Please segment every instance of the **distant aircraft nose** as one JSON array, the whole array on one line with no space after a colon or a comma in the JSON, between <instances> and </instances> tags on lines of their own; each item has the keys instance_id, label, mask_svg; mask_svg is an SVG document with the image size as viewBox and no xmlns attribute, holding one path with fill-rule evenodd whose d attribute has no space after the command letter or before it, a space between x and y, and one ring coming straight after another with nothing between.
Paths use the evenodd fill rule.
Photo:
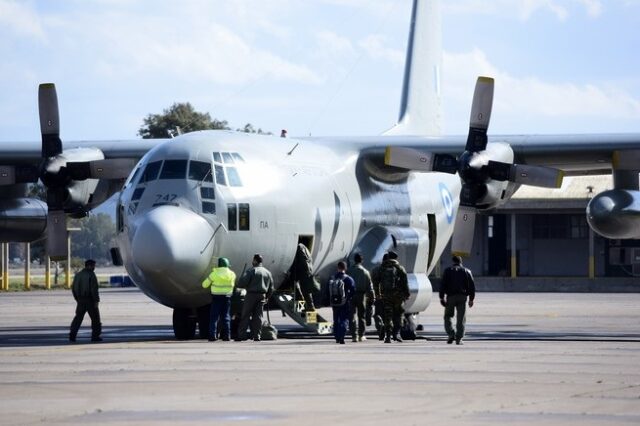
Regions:
<instances>
[{"instance_id":1,"label":"distant aircraft nose","mask_svg":"<svg viewBox=\"0 0 640 426\"><path fill-rule=\"evenodd\" d=\"M178 294L185 295L189 293L201 293L200 280L207 271L213 250L213 241L210 241L214 231L212 227L204 218L193 212L182 207L165 205L155 208L147 212L139 221L136 232L131 244L132 256L134 263L144 274L146 279L154 284L156 296L161 299L173 297Z\"/></svg>"}]
</instances>

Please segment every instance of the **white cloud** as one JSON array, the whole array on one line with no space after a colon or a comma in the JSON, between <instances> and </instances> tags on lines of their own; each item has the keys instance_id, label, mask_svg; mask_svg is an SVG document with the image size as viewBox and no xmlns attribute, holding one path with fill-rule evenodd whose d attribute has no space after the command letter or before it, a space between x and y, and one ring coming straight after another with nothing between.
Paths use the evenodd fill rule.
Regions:
<instances>
[{"instance_id":1,"label":"white cloud","mask_svg":"<svg viewBox=\"0 0 640 426\"><path fill-rule=\"evenodd\" d=\"M0 0L0 25L16 34L20 36L27 36L43 42L46 41L45 33L40 19L29 3L10 0Z\"/></svg>"},{"instance_id":2,"label":"white cloud","mask_svg":"<svg viewBox=\"0 0 640 426\"><path fill-rule=\"evenodd\" d=\"M551 0L523 0L519 1L507 0L493 0L489 1L481 0L458 0L454 2L443 2L443 11L450 13L479 14L513 17L523 21L527 21L537 13L550 13L557 19L561 21L566 20L570 14L569 6L572 4L576 5L583 9L591 17L596 17L600 15L602 11L602 5L600 0L573 0L569 1Z\"/></svg>"},{"instance_id":3,"label":"white cloud","mask_svg":"<svg viewBox=\"0 0 640 426\"><path fill-rule=\"evenodd\" d=\"M492 121L501 123L507 127L522 122L545 122L579 118L585 120L599 119L606 120L640 119L640 101L617 87L601 83L581 85L562 82L547 82L535 77L516 77L498 69L492 65L483 51L476 49L471 52L454 54L444 53L444 83L443 96L445 104L457 116L445 118L456 123L456 129L460 128L460 122L467 120L468 112L462 114L470 108L474 84L478 75L486 75L496 79L496 83Z\"/></svg>"},{"instance_id":4,"label":"white cloud","mask_svg":"<svg viewBox=\"0 0 640 426\"><path fill-rule=\"evenodd\" d=\"M371 57L375 59L381 59L389 62L393 64L402 66L404 63L405 55L403 51L385 46L385 37L378 35L369 35L357 44Z\"/></svg>"}]
</instances>

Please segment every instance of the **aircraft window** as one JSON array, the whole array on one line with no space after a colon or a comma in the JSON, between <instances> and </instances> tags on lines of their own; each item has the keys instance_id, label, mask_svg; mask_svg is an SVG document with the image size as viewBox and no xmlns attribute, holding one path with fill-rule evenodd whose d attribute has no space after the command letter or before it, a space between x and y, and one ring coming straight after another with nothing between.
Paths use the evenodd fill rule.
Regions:
<instances>
[{"instance_id":1,"label":"aircraft window","mask_svg":"<svg viewBox=\"0 0 640 426\"><path fill-rule=\"evenodd\" d=\"M160 174L160 179L184 179L186 175L187 164L187 160L165 160L164 165Z\"/></svg>"},{"instance_id":2,"label":"aircraft window","mask_svg":"<svg viewBox=\"0 0 640 426\"><path fill-rule=\"evenodd\" d=\"M122 232L124 229L124 223L123 219L124 213L124 207L122 204L118 203L118 207L116 211L117 212L116 219L116 225L119 232Z\"/></svg>"},{"instance_id":3,"label":"aircraft window","mask_svg":"<svg viewBox=\"0 0 640 426\"><path fill-rule=\"evenodd\" d=\"M244 160L240 155L239 153L232 153L233 158L238 162L244 162Z\"/></svg>"},{"instance_id":4,"label":"aircraft window","mask_svg":"<svg viewBox=\"0 0 640 426\"><path fill-rule=\"evenodd\" d=\"M228 230L233 231L237 230L237 209L236 204L227 204L228 216Z\"/></svg>"},{"instance_id":5,"label":"aircraft window","mask_svg":"<svg viewBox=\"0 0 640 426\"><path fill-rule=\"evenodd\" d=\"M215 199L215 192L213 188L207 187L201 187L200 190L202 199Z\"/></svg>"},{"instance_id":6,"label":"aircraft window","mask_svg":"<svg viewBox=\"0 0 640 426\"><path fill-rule=\"evenodd\" d=\"M136 188L133 193L131 199L132 201L139 200L144 192L145 190L144 186L139 188Z\"/></svg>"},{"instance_id":7,"label":"aircraft window","mask_svg":"<svg viewBox=\"0 0 640 426\"><path fill-rule=\"evenodd\" d=\"M238 173L235 167L227 167L226 170L229 183L229 186L233 186L235 187L242 186L242 184Z\"/></svg>"},{"instance_id":8,"label":"aircraft window","mask_svg":"<svg viewBox=\"0 0 640 426\"><path fill-rule=\"evenodd\" d=\"M234 162L233 158L231 154L227 152L222 152L223 162L229 164L233 164Z\"/></svg>"},{"instance_id":9,"label":"aircraft window","mask_svg":"<svg viewBox=\"0 0 640 426\"><path fill-rule=\"evenodd\" d=\"M152 181L156 179L162 163L161 161L155 161L157 162L152 162L148 164L147 165L141 179L141 183Z\"/></svg>"},{"instance_id":10,"label":"aircraft window","mask_svg":"<svg viewBox=\"0 0 640 426\"><path fill-rule=\"evenodd\" d=\"M130 184L135 185L137 184L136 180L139 176L140 175L141 167L137 167L133 174L133 175L130 180Z\"/></svg>"},{"instance_id":11,"label":"aircraft window","mask_svg":"<svg viewBox=\"0 0 640 426\"><path fill-rule=\"evenodd\" d=\"M190 161L189 166L189 179L194 180L200 181L213 182L213 178L211 172L211 167L210 163L201 162L199 161Z\"/></svg>"},{"instance_id":12,"label":"aircraft window","mask_svg":"<svg viewBox=\"0 0 640 426\"><path fill-rule=\"evenodd\" d=\"M216 181L219 185L223 185L226 186L226 180L223 167L218 165L215 165L215 173Z\"/></svg>"},{"instance_id":13,"label":"aircraft window","mask_svg":"<svg viewBox=\"0 0 640 426\"><path fill-rule=\"evenodd\" d=\"M213 155L214 161L218 163L222 163L222 159L220 153L216 152L214 152Z\"/></svg>"},{"instance_id":14,"label":"aircraft window","mask_svg":"<svg viewBox=\"0 0 640 426\"><path fill-rule=\"evenodd\" d=\"M215 214L216 212L215 203L211 202L207 202L203 201L202 204L202 213L207 214Z\"/></svg>"},{"instance_id":15,"label":"aircraft window","mask_svg":"<svg viewBox=\"0 0 640 426\"><path fill-rule=\"evenodd\" d=\"M245 203L240 203L239 206L239 230L249 230L250 228L250 213L249 204Z\"/></svg>"}]
</instances>

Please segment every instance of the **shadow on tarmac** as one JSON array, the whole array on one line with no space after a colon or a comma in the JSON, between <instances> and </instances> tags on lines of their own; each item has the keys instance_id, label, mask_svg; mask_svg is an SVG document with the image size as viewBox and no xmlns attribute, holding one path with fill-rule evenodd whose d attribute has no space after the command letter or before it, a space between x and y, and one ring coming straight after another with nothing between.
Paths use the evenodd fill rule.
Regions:
<instances>
[{"instance_id":1,"label":"shadow on tarmac","mask_svg":"<svg viewBox=\"0 0 640 426\"><path fill-rule=\"evenodd\" d=\"M527 330L512 330L492 331L470 330L465 338L466 341L537 341L588 342L640 342L640 333L560 333L539 332ZM96 344L90 342L90 327L82 327L75 343L71 344L68 340L69 327L53 326L44 327L0 327L0 347L40 347L66 345ZM104 327L102 335L103 341L97 344L113 343L173 341L179 343L175 338L171 325L127 325ZM277 325L279 339L295 341L317 341L332 340L334 336L328 335L320 336L307 331L296 325L287 326ZM446 340L443 332L424 331L419 333L416 340L437 341L442 341ZM368 341L378 342L376 331L368 331L367 335Z\"/></svg>"}]
</instances>

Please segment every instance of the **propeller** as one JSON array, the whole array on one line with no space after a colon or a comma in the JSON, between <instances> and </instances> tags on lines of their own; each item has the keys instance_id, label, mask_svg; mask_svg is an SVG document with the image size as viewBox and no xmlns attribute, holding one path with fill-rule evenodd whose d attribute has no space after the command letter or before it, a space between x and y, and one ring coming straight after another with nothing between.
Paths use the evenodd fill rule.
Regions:
<instances>
[{"instance_id":1,"label":"propeller","mask_svg":"<svg viewBox=\"0 0 640 426\"><path fill-rule=\"evenodd\" d=\"M486 207L487 203L483 202L488 192L487 184L491 181L505 181L521 184L541 187L560 188L564 174L562 170L541 166L524 165L491 160L487 146L488 142L487 131L491 116L494 90L494 78L478 77L475 88L471 110L469 131L464 152L458 158L448 154L438 154L423 152L414 148L402 147L388 147L385 153L385 164L417 171L432 172L458 173L462 181L460 197L460 205L456 218L452 243L452 253L464 256L469 255L472 247L476 213L479 208Z\"/></svg>"}]
</instances>

